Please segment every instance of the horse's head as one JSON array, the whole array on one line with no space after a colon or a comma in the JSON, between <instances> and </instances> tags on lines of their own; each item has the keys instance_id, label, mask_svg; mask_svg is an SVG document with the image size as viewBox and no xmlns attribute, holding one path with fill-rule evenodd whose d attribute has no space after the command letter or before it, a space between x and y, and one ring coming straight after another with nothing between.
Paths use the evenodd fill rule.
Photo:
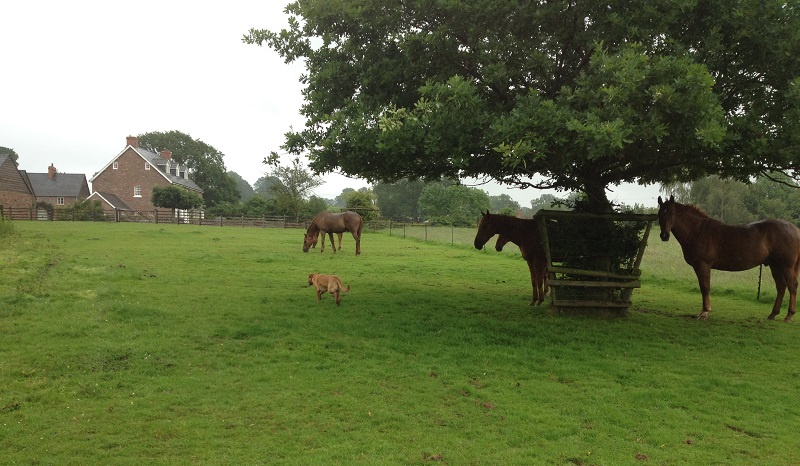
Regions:
<instances>
[{"instance_id":1,"label":"horse's head","mask_svg":"<svg viewBox=\"0 0 800 466\"><path fill-rule=\"evenodd\" d=\"M483 247L490 238L496 234L494 227L491 220L491 215L488 211L483 213L478 225L478 230L474 242L475 249L482 249Z\"/></svg>"},{"instance_id":2,"label":"horse's head","mask_svg":"<svg viewBox=\"0 0 800 466\"><path fill-rule=\"evenodd\" d=\"M659 208L658 215L659 223L661 230L660 236L663 241L668 241L670 237L670 233L674 224L675 218L675 205L674 196L671 195L668 201L663 201L659 195L658 200Z\"/></svg>"},{"instance_id":3,"label":"horse's head","mask_svg":"<svg viewBox=\"0 0 800 466\"><path fill-rule=\"evenodd\" d=\"M307 233L304 235L303 252L308 252L311 247L316 244L318 235L314 234L313 236Z\"/></svg>"},{"instance_id":4,"label":"horse's head","mask_svg":"<svg viewBox=\"0 0 800 466\"><path fill-rule=\"evenodd\" d=\"M503 234L499 234L496 242L495 249L499 252L503 250L503 247L511 240Z\"/></svg>"}]
</instances>

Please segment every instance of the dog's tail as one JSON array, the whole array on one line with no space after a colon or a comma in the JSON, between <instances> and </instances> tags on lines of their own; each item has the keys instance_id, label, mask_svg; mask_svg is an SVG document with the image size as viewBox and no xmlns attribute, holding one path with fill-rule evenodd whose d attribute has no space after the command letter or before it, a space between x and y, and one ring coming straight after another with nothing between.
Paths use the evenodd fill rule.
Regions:
<instances>
[{"instance_id":1,"label":"dog's tail","mask_svg":"<svg viewBox=\"0 0 800 466\"><path fill-rule=\"evenodd\" d=\"M351 285L347 284L347 288L341 288L341 290L345 292L349 292L350 290L350 286Z\"/></svg>"}]
</instances>

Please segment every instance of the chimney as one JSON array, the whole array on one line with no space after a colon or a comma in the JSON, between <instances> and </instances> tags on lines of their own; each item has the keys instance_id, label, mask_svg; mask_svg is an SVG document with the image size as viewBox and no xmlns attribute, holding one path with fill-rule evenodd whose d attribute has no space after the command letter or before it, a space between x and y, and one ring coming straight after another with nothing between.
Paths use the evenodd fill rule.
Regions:
<instances>
[{"instance_id":1,"label":"chimney","mask_svg":"<svg viewBox=\"0 0 800 466\"><path fill-rule=\"evenodd\" d=\"M133 148L137 148L139 147L138 142L138 138L134 136L128 136L126 139L128 145L132 146Z\"/></svg>"},{"instance_id":2,"label":"chimney","mask_svg":"<svg viewBox=\"0 0 800 466\"><path fill-rule=\"evenodd\" d=\"M48 180L54 180L57 172L57 170L52 163L51 164L48 168Z\"/></svg>"},{"instance_id":3,"label":"chimney","mask_svg":"<svg viewBox=\"0 0 800 466\"><path fill-rule=\"evenodd\" d=\"M171 159L172 153L170 150L161 150L160 153L161 157L168 160Z\"/></svg>"}]
</instances>

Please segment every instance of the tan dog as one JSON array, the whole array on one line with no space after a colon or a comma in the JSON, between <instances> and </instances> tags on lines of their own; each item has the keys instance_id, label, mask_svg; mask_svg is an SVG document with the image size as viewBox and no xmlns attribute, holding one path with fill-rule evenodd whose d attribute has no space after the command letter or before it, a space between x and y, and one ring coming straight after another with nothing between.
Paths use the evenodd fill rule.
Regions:
<instances>
[{"instance_id":1,"label":"tan dog","mask_svg":"<svg viewBox=\"0 0 800 466\"><path fill-rule=\"evenodd\" d=\"M327 275L315 273L311 273L308 277L308 284L315 287L318 304L320 301L323 293L328 292L335 296L336 304L340 305L340 292L349 292L350 288L349 283L346 288L344 288L341 280L335 275Z\"/></svg>"}]
</instances>

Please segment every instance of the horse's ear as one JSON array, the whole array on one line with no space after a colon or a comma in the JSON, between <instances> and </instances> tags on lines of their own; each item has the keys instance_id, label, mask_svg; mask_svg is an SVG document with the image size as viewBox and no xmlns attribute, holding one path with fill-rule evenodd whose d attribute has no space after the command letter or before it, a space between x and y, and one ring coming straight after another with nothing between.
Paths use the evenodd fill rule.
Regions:
<instances>
[{"instance_id":1,"label":"horse's ear","mask_svg":"<svg viewBox=\"0 0 800 466\"><path fill-rule=\"evenodd\" d=\"M671 195L669 201L670 202L674 202L674 197L675 196Z\"/></svg>"},{"instance_id":2,"label":"horse's ear","mask_svg":"<svg viewBox=\"0 0 800 466\"><path fill-rule=\"evenodd\" d=\"M658 204L659 206L663 205L663 202L661 196L658 196Z\"/></svg>"}]
</instances>

